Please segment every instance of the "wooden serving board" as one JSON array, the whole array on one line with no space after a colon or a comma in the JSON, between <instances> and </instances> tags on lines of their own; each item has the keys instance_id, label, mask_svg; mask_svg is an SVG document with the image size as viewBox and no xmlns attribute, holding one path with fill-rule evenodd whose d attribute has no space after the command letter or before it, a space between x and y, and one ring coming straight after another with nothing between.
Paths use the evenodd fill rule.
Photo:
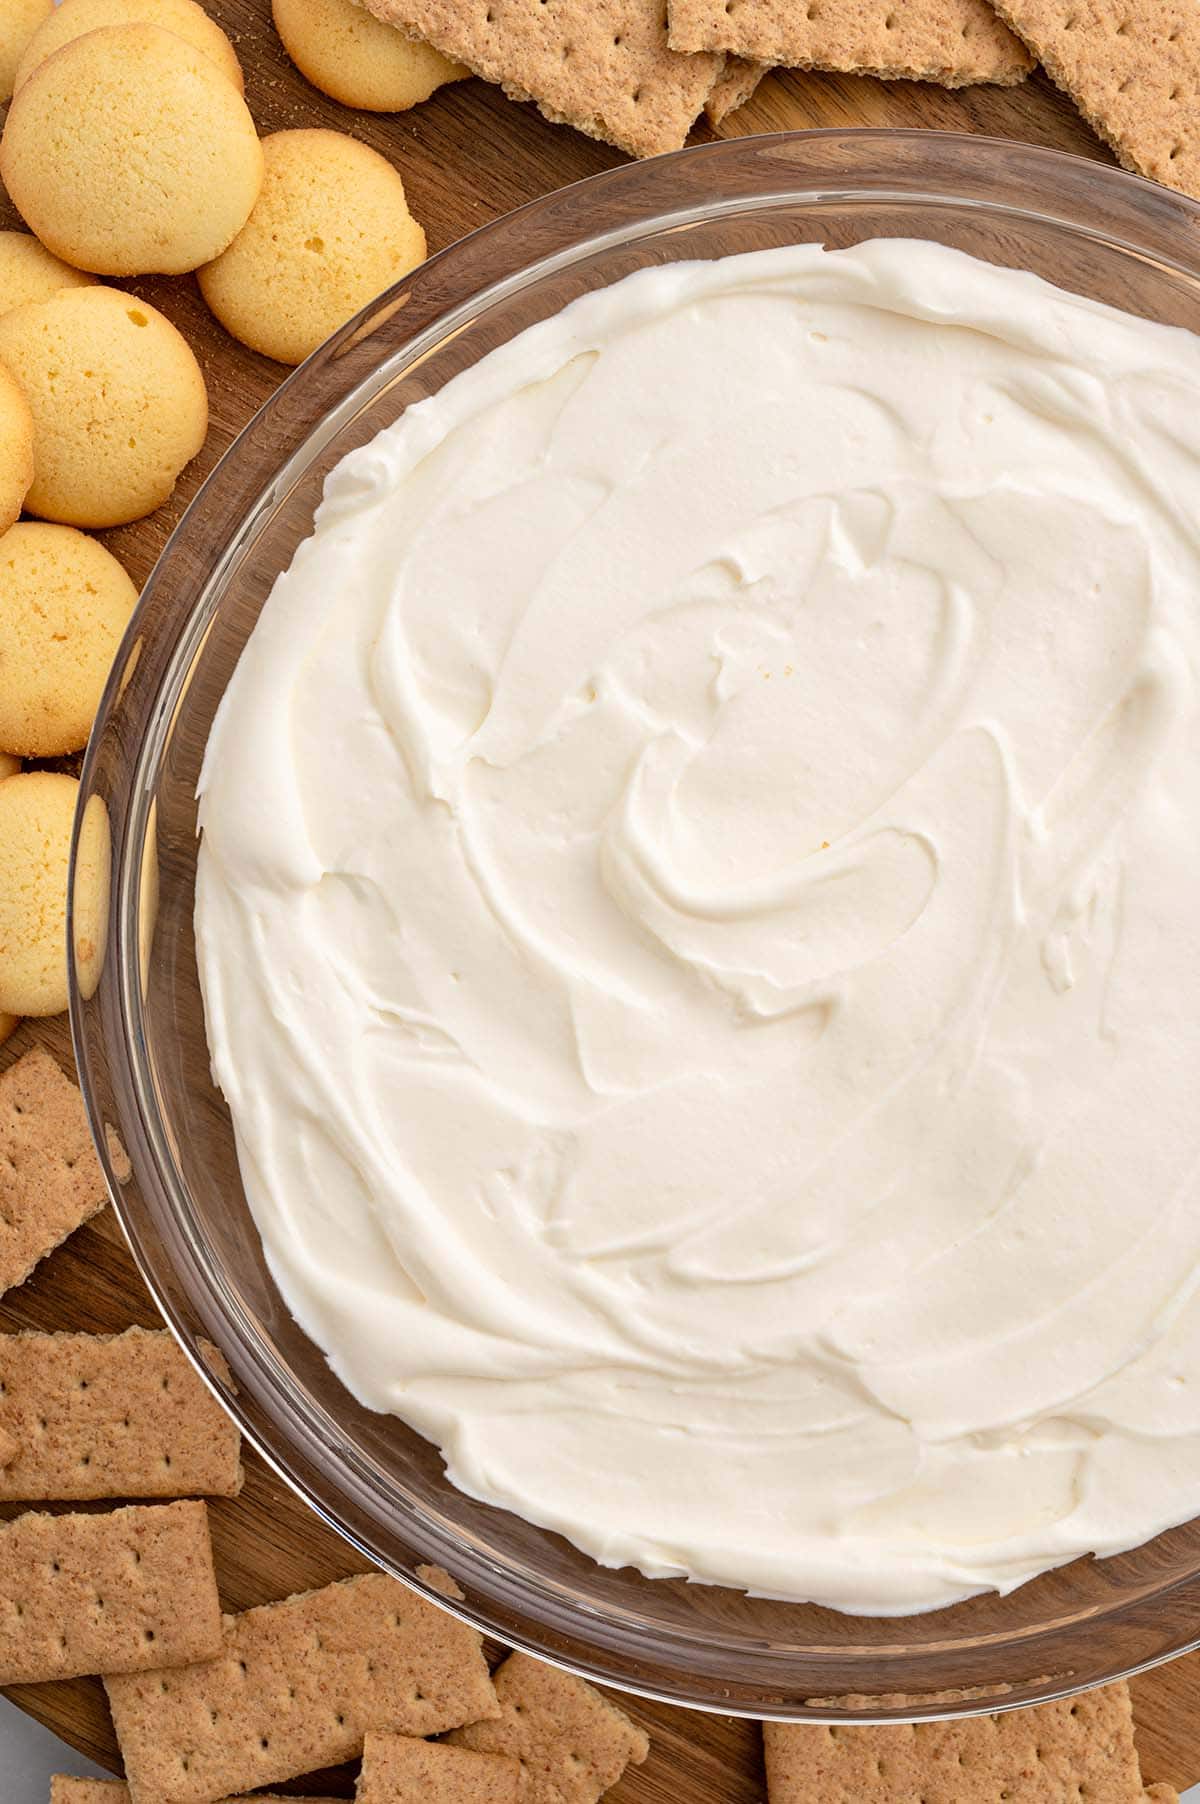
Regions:
<instances>
[{"instance_id":1,"label":"wooden serving board","mask_svg":"<svg viewBox=\"0 0 1200 1804\"><path fill-rule=\"evenodd\" d=\"M531 106L517 106L476 80L450 87L410 114L383 117L344 110L312 89L287 61L271 27L268 0L207 0L208 8L234 39L246 73L247 99L262 133L310 124L351 131L397 163L433 251L522 202L622 161L620 153L543 121ZM1015 89L968 89L953 93L927 85L777 73L722 128L722 136L791 129L862 126L938 128L1006 136L1110 160L1070 104L1040 76ZM362 1563L251 1456L243 1496L211 1505L218 1570L225 1607L238 1610L346 1575ZM193 280L156 278L130 285L173 319L197 350L207 378L213 422L205 451L185 475L172 502L148 519L104 536L138 581L144 580L189 498L231 440L286 372L232 341L207 313ZM754 1724L630 1700L627 1706L652 1734L653 1755L611 1794L614 1804L762 1804L764 1793L759 1730ZM110 1213L105 1211L0 1303L0 1331L26 1328L118 1331L132 1323L154 1325L156 1314ZM1140 1745L1146 1778L1184 1786L1200 1780L1200 1655L1183 1658L1134 1682ZM86 1754L117 1772L120 1762L99 1680L13 1688L7 1695ZM1 1065L36 1043L47 1046L69 1070L72 1058L65 1019L24 1024L0 1054ZM352 1796L353 1782L348 1768L322 1784L286 1788ZM0 226L18 223L0 196Z\"/></svg>"}]
</instances>

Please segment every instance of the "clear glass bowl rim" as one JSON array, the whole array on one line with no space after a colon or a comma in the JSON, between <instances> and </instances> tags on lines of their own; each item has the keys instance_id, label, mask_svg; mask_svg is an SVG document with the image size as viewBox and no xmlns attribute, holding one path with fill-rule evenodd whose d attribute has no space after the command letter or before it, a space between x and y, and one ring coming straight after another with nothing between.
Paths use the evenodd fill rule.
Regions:
<instances>
[{"instance_id":1,"label":"clear glass bowl rim","mask_svg":"<svg viewBox=\"0 0 1200 1804\"><path fill-rule=\"evenodd\" d=\"M193 593L156 692L145 705L146 733L123 796L106 796L111 810L120 808L103 969L95 995L85 997L71 965L71 1023L81 1086L116 1212L142 1276L185 1352L274 1472L359 1552L446 1608L446 1597L413 1575L412 1561L440 1562L448 1550L438 1534L407 1520L403 1556L348 1520L336 1480L301 1456L280 1417L264 1425L198 1357L196 1328L180 1300L142 1190L170 1208L176 1179L162 1125L110 1112L116 1074L121 1094L149 1101L140 1030L138 881L158 755L189 664L207 628L209 599L218 587L223 557L253 529L254 514L240 505L256 490L259 506L336 427L339 409L366 386L360 376L317 416L305 412L301 397L336 376L339 359L379 325L401 320L412 293L434 285L448 297L434 324L440 333L508 285L524 283L588 247L762 202L762 189L705 200L703 171L720 165L727 174L783 146L814 165L808 180L799 160L791 188L770 189L770 197L828 201L876 199L994 210L1090 236L1200 283L1200 206L1181 195L1086 158L1006 139L942 132L854 128L734 139L607 171L528 203L457 241L371 304L285 380L242 430L192 500L149 577L102 701L83 766L77 826L96 783L114 713L145 684L147 671L128 658L158 592L171 582L179 542L207 532L217 552L206 581ZM643 1666L638 1650L583 1619L546 1628L545 1600L513 1599L462 1545L454 1547L458 1570L470 1569L471 1602L449 1607L482 1631L600 1682L676 1705L777 1720L862 1721L913 1720L1019 1707L1122 1677L1200 1646L1200 1576L1146 1591L1121 1607L1142 1612L1170 1594L1172 1627L1150 1656L1069 1673L1069 1647L1056 1648L1056 1675L1043 1689L1026 1685L1011 1696L939 1697L898 1706L877 1696L834 1708L789 1695L789 1674L781 1667L778 1686L747 1699L717 1677ZM122 1186L113 1169L105 1125L116 1126L133 1161L135 1185ZM531 263L509 257L533 227L551 247ZM388 342L386 364L419 355L420 332ZM579 228L574 217L585 201L599 202L606 229ZM287 457L263 477L264 453L274 434L291 443ZM864 1691L890 1692L889 1673L877 1667ZM820 179L824 150L840 165ZM668 1630L666 1665L681 1651ZM921 163L920 179L907 176L910 155ZM646 204L647 189L664 203L656 213ZM489 273L482 283L467 268L472 262ZM880 172L889 155L897 163L894 175ZM120 1034L97 1030L118 1021ZM642 198L626 204L626 188Z\"/></svg>"}]
</instances>

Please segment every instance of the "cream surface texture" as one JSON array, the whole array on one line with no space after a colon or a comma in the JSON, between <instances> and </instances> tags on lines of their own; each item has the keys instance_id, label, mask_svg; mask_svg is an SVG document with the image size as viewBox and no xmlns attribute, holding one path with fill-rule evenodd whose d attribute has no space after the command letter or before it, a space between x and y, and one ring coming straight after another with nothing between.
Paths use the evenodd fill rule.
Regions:
<instances>
[{"instance_id":1,"label":"cream surface texture","mask_svg":"<svg viewBox=\"0 0 1200 1804\"><path fill-rule=\"evenodd\" d=\"M906 1613L1019 1582L1085 1551L1116 1552L1200 1511L1200 342L928 243L877 241L834 253L807 246L649 270L581 300L489 356L337 467L310 537L276 584L220 708L204 763L196 920L213 1068L232 1110L247 1193L283 1296L352 1392L437 1442L458 1487L560 1531L599 1560L868 1613Z\"/></svg>"}]
</instances>

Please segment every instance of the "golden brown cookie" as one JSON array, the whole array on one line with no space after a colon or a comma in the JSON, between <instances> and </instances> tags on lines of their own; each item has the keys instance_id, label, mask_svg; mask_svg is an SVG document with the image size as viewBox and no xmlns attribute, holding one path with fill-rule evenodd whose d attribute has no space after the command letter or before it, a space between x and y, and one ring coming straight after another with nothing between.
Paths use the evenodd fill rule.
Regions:
<instances>
[{"instance_id":1,"label":"golden brown cookie","mask_svg":"<svg viewBox=\"0 0 1200 1804\"><path fill-rule=\"evenodd\" d=\"M123 24L142 22L158 25L170 31L202 51L224 71L240 93L244 86L241 67L229 38L195 0L63 0L32 38L17 68L14 86L18 90L37 67L62 46L92 30Z\"/></svg>"},{"instance_id":2,"label":"golden brown cookie","mask_svg":"<svg viewBox=\"0 0 1200 1804\"><path fill-rule=\"evenodd\" d=\"M0 10L0 103L8 100L13 93L18 67L30 41L53 11L53 0L3 0Z\"/></svg>"},{"instance_id":3,"label":"golden brown cookie","mask_svg":"<svg viewBox=\"0 0 1200 1804\"><path fill-rule=\"evenodd\" d=\"M43 1016L60 1013L67 1006L66 919L68 855L79 784L73 777L42 771L27 771L0 783L0 1013Z\"/></svg>"},{"instance_id":4,"label":"golden brown cookie","mask_svg":"<svg viewBox=\"0 0 1200 1804\"><path fill-rule=\"evenodd\" d=\"M15 230L0 231L0 316L18 305L47 299L61 288L92 285L95 280L93 276L73 268L55 257L31 233Z\"/></svg>"},{"instance_id":5,"label":"golden brown cookie","mask_svg":"<svg viewBox=\"0 0 1200 1804\"><path fill-rule=\"evenodd\" d=\"M364 305L423 260L426 253L425 234L409 213L402 180L396 170L372 149L345 134L315 129L278 132L262 141L267 167L262 193L245 227L225 253L197 273L205 301L228 331L248 346L284 363L297 364Z\"/></svg>"},{"instance_id":6,"label":"golden brown cookie","mask_svg":"<svg viewBox=\"0 0 1200 1804\"><path fill-rule=\"evenodd\" d=\"M0 539L0 748L26 758L53 758L83 749L118 645L137 598L137 590L124 569L101 543L70 527L27 521L16 525Z\"/></svg>"},{"instance_id":7,"label":"golden brown cookie","mask_svg":"<svg viewBox=\"0 0 1200 1804\"><path fill-rule=\"evenodd\" d=\"M439 86L469 77L470 70L376 19L353 0L272 0L273 19L279 36L292 62L311 84L345 106L380 112L403 111L429 98ZM82 0L66 0L68 7Z\"/></svg>"},{"instance_id":8,"label":"golden brown cookie","mask_svg":"<svg viewBox=\"0 0 1200 1804\"><path fill-rule=\"evenodd\" d=\"M73 899L74 961L79 990L83 1000L90 1000L98 985L105 957L111 877L111 827L106 803L99 794L93 793L85 806L79 828Z\"/></svg>"},{"instance_id":9,"label":"golden brown cookie","mask_svg":"<svg viewBox=\"0 0 1200 1804\"><path fill-rule=\"evenodd\" d=\"M0 1012L0 1045L4 1044L20 1023L20 1016ZM20 772L21 766L20 760L5 753L0 753L0 782Z\"/></svg>"},{"instance_id":10,"label":"golden brown cookie","mask_svg":"<svg viewBox=\"0 0 1200 1804\"><path fill-rule=\"evenodd\" d=\"M49 520L84 527L106 527L141 518L169 498L179 473L202 446L207 428L207 400L203 377L188 344L164 316L138 298L102 285L61 291L46 301L20 307L0 318L0 361L17 379L29 400L34 422L34 479L25 502L29 511Z\"/></svg>"},{"instance_id":11,"label":"golden brown cookie","mask_svg":"<svg viewBox=\"0 0 1200 1804\"><path fill-rule=\"evenodd\" d=\"M20 213L45 246L68 263L103 274L178 273L194 269L223 251L245 223L261 187L263 163L255 126L243 100L220 66L191 43L155 24L132 23L101 28L67 43L33 71L12 100L0 145L0 175Z\"/></svg>"},{"instance_id":12,"label":"golden brown cookie","mask_svg":"<svg viewBox=\"0 0 1200 1804\"><path fill-rule=\"evenodd\" d=\"M5 532L17 519L34 477L34 429L31 409L19 383L7 370L0 369L0 533Z\"/></svg>"},{"instance_id":13,"label":"golden brown cookie","mask_svg":"<svg viewBox=\"0 0 1200 1804\"><path fill-rule=\"evenodd\" d=\"M16 1015L0 1012L0 1045L3 1045L19 1025L20 1017ZM20 760L0 752L0 783L21 770Z\"/></svg>"}]
</instances>

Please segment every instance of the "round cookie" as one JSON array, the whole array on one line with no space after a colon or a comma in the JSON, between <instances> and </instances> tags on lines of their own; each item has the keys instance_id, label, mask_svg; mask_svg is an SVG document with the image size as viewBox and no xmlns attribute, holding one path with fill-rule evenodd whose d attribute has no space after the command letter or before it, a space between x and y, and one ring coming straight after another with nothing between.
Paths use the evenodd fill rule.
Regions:
<instances>
[{"instance_id":1,"label":"round cookie","mask_svg":"<svg viewBox=\"0 0 1200 1804\"><path fill-rule=\"evenodd\" d=\"M0 783L0 1013L41 1016L57 1014L67 1007L66 916L69 848L79 784L72 776L33 770Z\"/></svg>"},{"instance_id":2,"label":"round cookie","mask_svg":"<svg viewBox=\"0 0 1200 1804\"><path fill-rule=\"evenodd\" d=\"M185 340L162 314L135 297L103 285L61 291L46 301L17 308L0 319L0 362L16 377L29 400L34 422L34 477L25 503L29 512L64 524L96 528L122 524L145 516L169 497L180 472L201 447L207 430L207 399L202 372Z\"/></svg>"},{"instance_id":3,"label":"round cookie","mask_svg":"<svg viewBox=\"0 0 1200 1804\"><path fill-rule=\"evenodd\" d=\"M2 230L0 234L0 316L17 306L47 299L61 288L92 285L95 280L93 276L73 268L55 257L30 233L14 230Z\"/></svg>"},{"instance_id":4,"label":"round cookie","mask_svg":"<svg viewBox=\"0 0 1200 1804\"><path fill-rule=\"evenodd\" d=\"M93 30L115 25L142 22L158 25L175 33L216 62L241 94L244 84L241 67L229 38L195 0L64 0L37 30L16 69L14 88L18 90L40 64L65 44Z\"/></svg>"},{"instance_id":5,"label":"round cookie","mask_svg":"<svg viewBox=\"0 0 1200 1804\"><path fill-rule=\"evenodd\" d=\"M34 427L31 409L19 383L8 370L0 367L0 533L6 532L18 517L34 477Z\"/></svg>"},{"instance_id":6,"label":"round cookie","mask_svg":"<svg viewBox=\"0 0 1200 1804\"><path fill-rule=\"evenodd\" d=\"M217 318L234 336L253 349L287 364L299 363L341 324L426 257L425 234L409 212L401 177L375 150L348 136L319 128L279 132L263 140L266 170L262 193L244 229L224 254L197 272L202 294Z\"/></svg>"},{"instance_id":7,"label":"round cookie","mask_svg":"<svg viewBox=\"0 0 1200 1804\"><path fill-rule=\"evenodd\" d=\"M9 1038L19 1024L21 1018L17 1015L0 1012L0 1046ZM21 767L19 760L6 754L0 753L0 783L19 772Z\"/></svg>"},{"instance_id":8,"label":"round cookie","mask_svg":"<svg viewBox=\"0 0 1200 1804\"><path fill-rule=\"evenodd\" d=\"M53 0L4 0L0 7L0 103L7 101L12 95L19 66L31 40L53 11Z\"/></svg>"},{"instance_id":9,"label":"round cookie","mask_svg":"<svg viewBox=\"0 0 1200 1804\"><path fill-rule=\"evenodd\" d=\"M427 99L440 86L469 77L471 71L449 60L430 45L407 38L404 33L376 19L354 0L271 0L275 28L292 62L311 84L345 106L381 112L403 111ZM66 0L67 7L81 0Z\"/></svg>"},{"instance_id":10,"label":"round cookie","mask_svg":"<svg viewBox=\"0 0 1200 1804\"><path fill-rule=\"evenodd\" d=\"M111 879L111 828L106 804L99 794L93 793L86 804L80 823L75 865L72 926L75 969L80 993L84 1000L89 1000L97 988L103 966L106 940Z\"/></svg>"},{"instance_id":11,"label":"round cookie","mask_svg":"<svg viewBox=\"0 0 1200 1804\"><path fill-rule=\"evenodd\" d=\"M211 259L228 245L248 218L262 183L263 161L255 126L240 94L212 58L160 25L135 23L101 28L67 43L32 72L12 101L0 144L0 177L25 221L53 254L78 267L108 275L186 272Z\"/></svg>"},{"instance_id":12,"label":"round cookie","mask_svg":"<svg viewBox=\"0 0 1200 1804\"><path fill-rule=\"evenodd\" d=\"M86 744L99 700L121 637L137 599L137 589L125 571L103 545L71 527L25 521L0 538L0 748L27 758L53 758L79 750Z\"/></svg>"}]
</instances>

